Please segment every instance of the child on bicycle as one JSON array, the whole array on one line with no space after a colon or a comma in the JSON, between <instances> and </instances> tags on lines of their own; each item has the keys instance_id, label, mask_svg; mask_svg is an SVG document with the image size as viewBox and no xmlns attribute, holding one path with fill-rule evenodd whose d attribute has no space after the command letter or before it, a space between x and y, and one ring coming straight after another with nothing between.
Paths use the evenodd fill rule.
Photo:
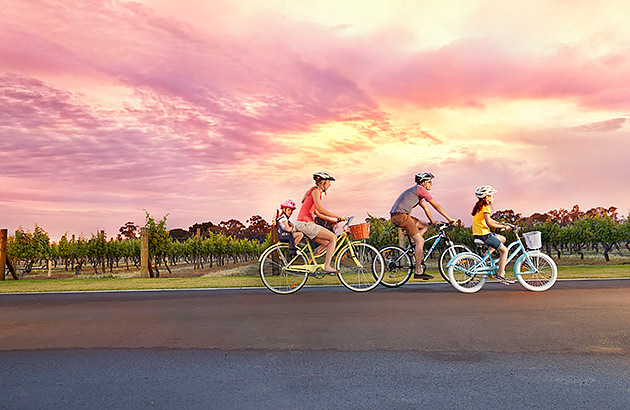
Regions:
<instances>
[{"instance_id":1,"label":"child on bicycle","mask_svg":"<svg viewBox=\"0 0 630 410\"><path fill-rule=\"evenodd\" d=\"M289 251L290 255L296 255L296 246L304 236L302 232L296 231L293 224L289 220L296 207L295 201L288 199L281 203L280 210L276 212L276 226L279 242L285 242L289 243Z\"/></svg>"},{"instance_id":2,"label":"child on bicycle","mask_svg":"<svg viewBox=\"0 0 630 410\"><path fill-rule=\"evenodd\" d=\"M506 238L502 235L496 234L490 231L490 228L501 229L511 229L508 225L501 224L490 217L492 212L490 205L494 202L494 194L499 191L488 185L477 187L475 195L478 199L472 211L473 220L472 227L473 238L483 240L484 244L490 248L495 249L499 251L499 263L497 275L497 280L504 284L508 285L515 282L505 277L505 270L508 251L505 245Z\"/></svg>"},{"instance_id":3,"label":"child on bicycle","mask_svg":"<svg viewBox=\"0 0 630 410\"><path fill-rule=\"evenodd\" d=\"M333 268L331 264L332 257L335 250L337 237L334 233L314 222L315 215L324 220L336 223L345 219L329 211L322 206L322 195L326 193L331 184L336 179L326 172L318 172L312 175L315 182L315 186L309 189L304 196L295 226L297 230L303 233L308 237L321 245L325 246L326 251L325 262L323 270L325 274L335 274L339 272Z\"/></svg>"},{"instance_id":4,"label":"child on bicycle","mask_svg":"<svg viewBox=\"0 0 630 410\"><path fill-rule=\"evenodd\" d=\"M404 229L406 233L410 236L415 244L416 270L413 278L426 280L433 279L433 276L423 272L421 267L423 256L424 240L423 236L428 229L428 224L410 215L411 212L414 207L420 205L431 223L435 225L430 209L427 204L428 203L451 223L456 221L449 216L439 203L437 203L429 192L432 187L432 180L435 176L428 172L422 172L415 175L415 181L416 185L409 188L400 194L390 211L391 220L394 225Z\"/></svg>"}]
</instances>

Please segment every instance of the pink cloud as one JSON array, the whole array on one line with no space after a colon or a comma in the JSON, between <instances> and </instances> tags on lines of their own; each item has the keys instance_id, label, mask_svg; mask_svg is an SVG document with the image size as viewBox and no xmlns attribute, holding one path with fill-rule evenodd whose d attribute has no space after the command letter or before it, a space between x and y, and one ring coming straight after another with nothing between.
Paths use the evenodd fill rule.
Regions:
<instances>
[{"instance_id":1,"label":"pink cloud","mask_svg":"<svg viewBox=\"0 0 630 410\"><path fill-rule=\"evenodd\" d=\"M514 54L488 39L466 39L457 41L438 49L419 52L399 65L385 68L372 82L373 90L379 97L410 102L422 107L468 106L473 107L482 107L487 99L564 99L573 100L584 107L599 108L626 108L630 101L630 60L614 55L595 60L582 57L575 51L559 49L557 53L548 57Z\"/></svg>"},{"instance_id":2,"label":"pink cloud","mask_svg":"<svg viewBox=\"0 0 630 410\"><path fill-rule=\"evenodd\" d=\"M627 122L627 118L615 118L613 119L590 123L574 127L572 129L579 132L599 132L612 131L620 129Z\"/></svg>"}]
</instances>

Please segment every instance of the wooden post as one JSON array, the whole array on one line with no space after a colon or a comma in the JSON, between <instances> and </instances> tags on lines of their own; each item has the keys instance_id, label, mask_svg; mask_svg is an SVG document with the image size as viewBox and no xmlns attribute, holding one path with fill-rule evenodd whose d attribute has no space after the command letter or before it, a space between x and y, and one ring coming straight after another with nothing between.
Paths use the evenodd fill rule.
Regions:
<instances>
[{"instance_id":1,"label":"wooden post","mask_svg":"<svg viewBox=\"0 0 630 410\"><path fill-rule=\"evenodd\" d=\"M8 229L1 229L0 232L0 281L5 281L5 271L7 256L6 249L7 245L7 241Z\"/></svg>"},{"instance_id":2,"label":"wooden post","mask_svg":"<svg viewBox=\"0 0 630 410\"><path fill-rule=\"evenodd\" d=\"M141 228L141 277L145 278L149 277L149 258L148 235L148 228L144 227L145 228Z\"/></svg>"},{"instance_id":3,"label":"wooden post","mask_svg":"<svg viewBox=\"0 0 630 410\"><path fill-rule=\"evenodd\" d=\"M194 268L192 269L196 270L201 268L200 257L200 255L199 254L195 254L195 259ZM199 240L201 237L201 233L200 235L201 228L197 227L199 228L196 228L196 238Z\"/></svg>"},{"instance_id":4,"label":"wooden post","mask_svg":"<svg viewBox=\"0 0 630 410\"><path fill-rule=\"evenodd\" d=\"M71 270L76 272L74 273L78 275L75 270L75 265L76 255L73 254L71 258ZM75 244L75 234L72 234L72 236L71 243Z\"/></svg>"},{"instance_id":5,"label":"wooden post","mask_svg":"<svg viewBox=\"0 0 630 410\"><path fill-rule=\"evenodd\" d=\"M406 240L405 239L405 232L402 227L401 229L400 227L397 229L398 233L398 242L399 246L403 247L404 249Z\"/></svg>"},{"instance_id":6,"label":"wooden post","mask_svg":"<svg viewBox=\"0 0 630 410\"><path fill-rule=\"evenodd\" d=\"M48 273L47 277L52 277L52 264L51 259L48 259L47 261Z\"/></svg>"},{"instance_id":7,"label":"wooden post","mask_svg":"<svg viewBox=\"0 0 630 410\"><path fill-rule=\"evenodd\" d=\"M106 269L105 268L105 247L104 249L103 247L103 251L101 255L101 268L102 274L104 277ZM100 234L101 238L104 245L104 247L107 245L106 242L105 231L101 229Z\"/></svg>"}]
</instances>

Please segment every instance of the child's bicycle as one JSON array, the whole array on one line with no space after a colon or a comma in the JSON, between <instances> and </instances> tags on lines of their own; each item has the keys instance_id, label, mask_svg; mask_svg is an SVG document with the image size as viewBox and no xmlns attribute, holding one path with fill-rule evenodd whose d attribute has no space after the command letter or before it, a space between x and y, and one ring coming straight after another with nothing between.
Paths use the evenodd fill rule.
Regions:
<instances>
[{"instance_id":1,"label":"child's bicycle","mask_svg":"<svg viewBox=\"0 0 630 410\"><path fill-rule=\"evenodd\" d=\"M528 252L519 234L520 227L510 224L506 224L513 228L517 239L508 246L508 256L506 265L510 263L514 258L520 254L514 265L514 276L522 286L531 291L545 291L552 287L557 279L557 266L551 257L540 251L542 246L541 235L540 231L528 232L522 235L529 249ZM485 249L485 255L481 256L477 254L470 252L460 254L451 259L447 264L450 283L458 290L465 293L473 293L479 291L485 284L488 276L496 276L498 272L498 259L493 258L489 249ZM481 240L475 239L475 245L483 249L485 246Z\"/></svg>"},{"instance_id":2,"label":"child's bicycle","mask_svg":"<svg viewBox=\"0 0 630 410\"><path fill-rule=\"evenodd\" d=\"M387 287L398 287L403 285L409 281L416 268L415 253L415 246L408 234L409 245L406 249L400 246L392 244L384 246L379 249L386 263L384 275L381 284ZM438 233L426 239L426 242L434 241L432 245L428 251L424 252L423 260L421 261L422 273L426 272L426 267L425 262L442 241L446 247L439 256L438 261L440 273L444 280L448 281L448 276L446 268L447 263L456 255L463 252L473 252L466 245L456 244L448 238L446 231L453 228L453 226L445 223L437 224L438 229Z\"/></svg>"},{"instance_id":3,"label":"child's bicycle","mask_svg":"<svg viewBox=\"0 0 630 410\"><path fill-rule=\"evenodd\" d=\"M381 255L376 248L359 240L351 240L348 233L350 229L355 239L366 239L369 235L369 223L349 226L352 216L338 224L343 232L338 236L336 247L333 254L334 266L338 271L337 275L342 284L352 291L365 292L374 289L380 282L383 276L385 264ZM296 247L296 255L290 255L288 243L277 243L266 250L259 258L260 275L263 283L268 289L277 294L290 294L298 291L304 286L309 276L320 279L327 276L323 271L324 263L317 263L317 259L324 256L325 252L315 257L310 242L306 239L306 245Z\"/></svg>"}]
</instances>

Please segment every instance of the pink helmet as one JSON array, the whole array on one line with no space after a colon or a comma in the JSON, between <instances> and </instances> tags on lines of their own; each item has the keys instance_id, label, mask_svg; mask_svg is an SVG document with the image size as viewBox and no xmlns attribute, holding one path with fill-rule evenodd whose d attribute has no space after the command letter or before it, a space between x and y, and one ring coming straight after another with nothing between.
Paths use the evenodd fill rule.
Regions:
<instances>
[{"instance_id":1,"label":"pink helmet","mask_svg":"<svg viewBox=\"0 0 630 410\"><path fill-rule=\"evenodd\" d=\"M281 210L283 208L289 208L294 210L296 209L296 205L294 201L290 199L286 199L288 200L283 201L280 206Z\"/></svg>"}]
</instances>

